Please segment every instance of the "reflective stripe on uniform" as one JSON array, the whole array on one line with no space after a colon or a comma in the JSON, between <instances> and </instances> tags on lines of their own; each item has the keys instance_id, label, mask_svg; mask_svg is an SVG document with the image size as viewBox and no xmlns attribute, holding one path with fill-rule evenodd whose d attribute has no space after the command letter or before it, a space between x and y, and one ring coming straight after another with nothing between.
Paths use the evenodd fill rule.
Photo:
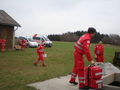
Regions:
<instances>
[{"instance_id":1,"label":"reflective stripe on uniform","mask_svg":"<svg viewBox=\"0 0 120 90\"><path fill-rule=\"evenodd\" d=\"M85 81L79 81L79 83L85 83Z\"/></svg>"},{"instance_id":2,"label":"reflective stripe on uniform","mask_svg":"<svg viewBox=\"0 0 120 90\"><path fill-rule=\"evenodd\" d=\"M102 72L97 73L94 75L98 76L96 75L102 75Z\"/></svg>"},{"instance_id":3,"label":"reflective stripe on uniform","mask_svg":"<svg viewBox=\"0 0 120 90\"><path fill-rule=\"evenodd\" d=\"M72 73L72 75L76 75L78 74Z\"/></svg>"},{"instance_id":4,"label":"reflective stripe on uniform","mask_svg":"<svg viewBox=\"0 0 120 90\"><path fill-rule=\"evenodd\" d=\"M85 77L78 77L78 79L85 79Z\"/></svg>"},{"instance_id":5,"label":"reflective stripe on uniform","mask_svg":"<svg viewBox=\"0 0 120 90\"><path fill-rule=\"evenodd\" d=\"M96 83L102 83L103 81L104 80L100 80L96 81Z\"/></svg>"},{"instance_id":6,"label":"reflective stripe on uniform","mask_svg":"<svg viewBox=\"0 0 120 90\"><path fill-rule=\"evenodd\" d=\"M80 45L83 46L83 43L82 45L79 41L77 42L79 46Z\"/></svg>"},{"instance_id":7,"label":"reflective stripe on uniform","mask_svg":"<svg viewBox=\"0 0 120 90\"><path fill-rule=\"evenodd\" d=\"M77 78L75 76L71 76L71 78Z\"/></svg>"},{"instance_id":8,"label":"reflective stripe on uniform","mask_svg":"<svg viewBox=\"0 0 120 90\"><path fill-rule=\"evenodd\" d=\"M40 51L44 51L44 49L40 49L42 50L38 50Z\"/></svg>"},{"instance_id":9,"label":"reflective stripe on uniform","mask_svg":"<svg viewBox=\"0 0 120 90\"><path fill-rule=\"evenodd\" d=\"M75 46L82 50L84 49L82 48L75 43Z\"/></svg>"}]
</instances>

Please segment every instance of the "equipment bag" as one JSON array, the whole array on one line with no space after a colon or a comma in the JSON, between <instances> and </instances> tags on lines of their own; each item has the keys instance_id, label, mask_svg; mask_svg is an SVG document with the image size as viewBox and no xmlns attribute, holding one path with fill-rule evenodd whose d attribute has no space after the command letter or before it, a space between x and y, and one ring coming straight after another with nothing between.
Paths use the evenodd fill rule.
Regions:
<instances>
[{"instance_id":1,"label":"equipment bag","mask_svg":"<svg viewBox=\"0 0 120 90\"><path fill-rule=\"evenodd\" d=\"M90 79L89 82L89 87L96 89L99 89L103 87L103 80L101 79L96 80L92 79Z\"/></svg>"},{"instance_id":2,"label":"equipment bag","mask_svg":"<svg viewBox=\"0 0 120 90\"><path fill-rule=\"evenodd\" d=\"M98 88L102 88L103 86L102 73L102 68L99 66L91 65L85 68L85 78L86 76L85 82L85 86L89 86L88 87L97 89Z\"/></svg>"},{"instance_id":3,"label":"equipment bag","mask_svg":"<svg viewBox=\"0 0 120 90\"><path fill-rule=\"evenodd\" d=\"M100 79L102 76L102 68L99 66L93 66L91 67L90 68L90 73L89 73L92 79Z\"/></svg>"}]
</instances>

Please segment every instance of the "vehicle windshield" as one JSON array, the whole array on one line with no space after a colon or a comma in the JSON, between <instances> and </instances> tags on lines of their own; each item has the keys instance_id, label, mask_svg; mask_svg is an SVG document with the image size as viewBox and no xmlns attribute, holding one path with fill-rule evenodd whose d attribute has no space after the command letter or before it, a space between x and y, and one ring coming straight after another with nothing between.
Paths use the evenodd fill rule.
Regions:
<instances>
[{"instance_id":1,"label":"vehicle windshield","mask_svg":"<svg viewBox=\"0 0 120 90\"><path fill-rule=\"evenodd\" d=\"M34 42L34 40L30 38L28 38L28 41Z\"/></svg>"},{"instance_id":2,"label":"vehicle windshield","mask_svg":"<svg viewBox=\"0 0 120 90\"><path fill-rule=\"evenodd\" d=\"M42 40L46 41L50 41L48 37L46 36L43 36L39 37L33 37L34 40L41 40L42 42Z\"/></svg>"},{"instance_id":3,"label":"vehicle windshield","mask_svg":"<svg viewBox=\"0 0 120 90\"><path fill-rule=\"evenodd\" d=\"M37 40L41 40L41 38L39 37L33 37L33 39Z\"/></svg>"},{"instance_id":4,"label":"vehicle windshield","mask_svg":"<svg viewBox=\"0 0 120 90\"><path fill-rule=\"evenodd\" d=\"M50 41L48 37L43 36L43 39L46 41Z\"/></svg>"}]
</instances>

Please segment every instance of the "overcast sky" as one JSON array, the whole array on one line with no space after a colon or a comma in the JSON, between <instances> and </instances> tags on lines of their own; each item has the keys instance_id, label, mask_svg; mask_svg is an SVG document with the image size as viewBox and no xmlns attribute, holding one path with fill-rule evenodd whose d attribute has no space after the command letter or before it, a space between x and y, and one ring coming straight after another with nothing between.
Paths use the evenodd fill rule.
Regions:
<instances>
[{"instance_id":1,"label":"overcast sky","mask_svg":"<svg viewBox=\"0 0 120 90\"><path fill-rule=\"evenodd\" d=\"M120 0L0 0L0 9L4 10L18 22L22 27L18 28L18 29L16 32L16 36L20 36L21 35L25 36L32 35L36 33L41 34L61 34L69 31L71 32L79 30L84 30L85 32L88 28L89 27L94 27L96 28L98 32L106 34L119 34L120 36Z\"/></svg>"}]
</instances>

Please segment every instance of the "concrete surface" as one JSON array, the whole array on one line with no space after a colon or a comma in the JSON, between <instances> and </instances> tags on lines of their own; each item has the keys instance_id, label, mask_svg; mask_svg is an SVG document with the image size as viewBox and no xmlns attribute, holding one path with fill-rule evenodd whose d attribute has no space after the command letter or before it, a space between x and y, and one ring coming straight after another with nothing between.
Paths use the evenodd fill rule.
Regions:
<instances>
[{"instance_id":1,"label":"concrete surface","mask_svg":"<svg viewBox=\"0 0 120 90\"><path fill-rule=\"evenodd\" d=\"M120 82L120 73L111 73L113 74L109 74L103 77L103 83L105 84L109 84L115 81Z\"/></svg>"},{"instance_id":2,"label":"concrete surface","mask_svg":"<svg viewBox=\"0 0 120 90\"><path fill-rule=\"evenodd\" d=\"M116 73L111 73L113 74L109 74L103 77L103 83L107 85L113 82L114 82L115 78L114 74Z\"/></svg>"},{"instance_id":3,"label":"concrete surface","mask_svg":"<svg viewBox=\"0 0 120 90\"><path fill-rule=\"evenodd\" d=\"M105 63L104 66L105 71L105 75L111 74L114 73L120 73L120 69L119 69L110 63Z\"/></svg>"},{"instance_id":4,"label":"concrete surface","mask_svg":"<svg viewBox=\"0 0 120 90\"><path fill-rule=\"evenodd\" d=\"M70 79L70 75L66 76L63 77L50 79L42 82L32 83L33 84L28 84L28 86L31 86L37 88L37 90L78 90L78 87L74 85L69 84L69 81L68 80Z\"/></svg>"},{"instance_id":5,"label":"concrete surface","mask_svg":"<svg viewBox=\"0 0 120 90\"><path fill-rule=\"evenodd\" d=\"M27 85L28 86L34 87L38 90L79 90L78 87L79 86L72 85L69 83L70 75L66 76L64 76L59 78L55 78L51 79L41 82L32 83ZM114 72L120 73L120 70L112 65L113 64L107 63L104 65L105 70L105 74L108 75L112 73L116 73ZM111 89L103 88L105 89L101 89L104 90L109 90Z\"/></svg>"},{"instance_id":6,"label":"concrete surface","mask_svg":"<svg viewBox=\"0 0 120 90\"><path fill-rule=\"evenodd\" d=\"M103 80L104 86L104 88L107 88L107 90L113 90L111 89L116 90L120 90L120 87L116 86L108 85L111 83L116 81L120 82L120 73L114 73L104 76Z\"/></svg>"}]
</instances>

